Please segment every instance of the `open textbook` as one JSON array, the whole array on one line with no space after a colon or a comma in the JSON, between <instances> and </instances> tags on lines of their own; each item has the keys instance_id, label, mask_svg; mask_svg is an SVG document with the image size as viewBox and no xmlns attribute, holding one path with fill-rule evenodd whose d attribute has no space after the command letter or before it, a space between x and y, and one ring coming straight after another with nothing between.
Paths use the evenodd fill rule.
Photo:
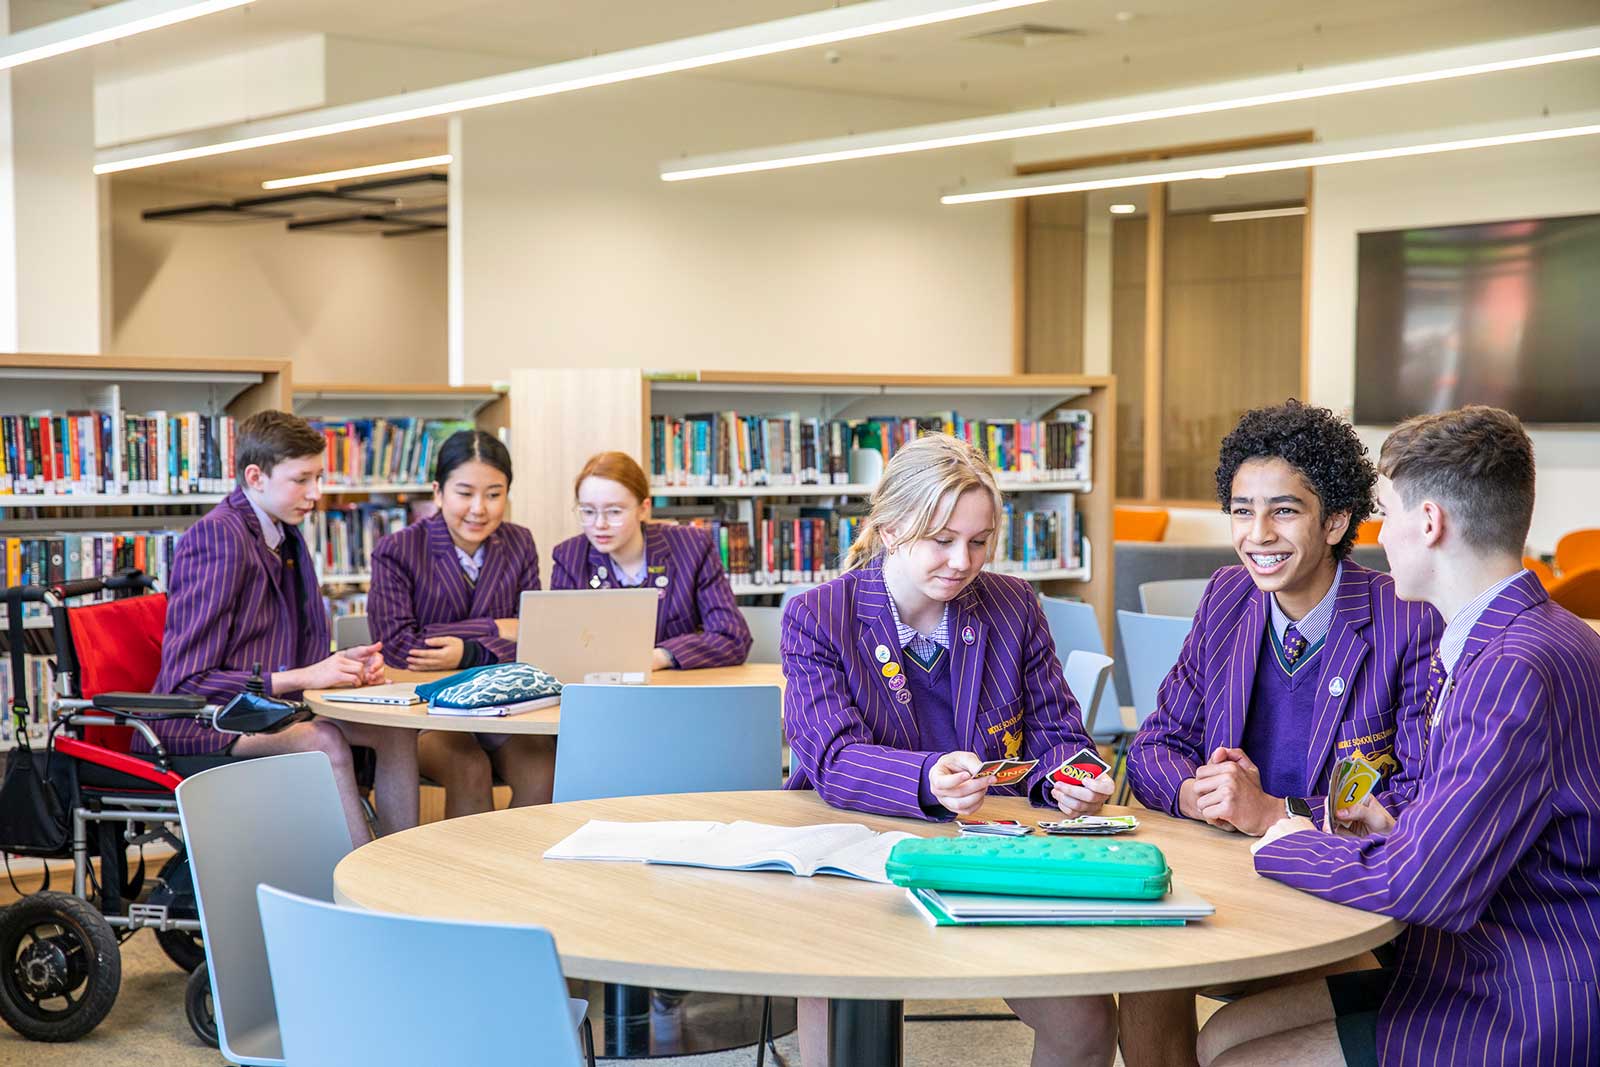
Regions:
<instances>
[{"instance_id":1,"label":"open textbook","mask_svg":"<svg viewBox=\"0 0 1600 1067\"><path fill-rule=\"evenodd\" d=\"M818 874L838 875L888 884L885 866L890 851L898 841L915 836L904 832L876 832L860 824L844 823L791 827L740 821L732 823L691 821L627 822L592 820L545 852L543 858L649 862L734 870L779 870L806 877Z\"/></svg>"}]
</instances>

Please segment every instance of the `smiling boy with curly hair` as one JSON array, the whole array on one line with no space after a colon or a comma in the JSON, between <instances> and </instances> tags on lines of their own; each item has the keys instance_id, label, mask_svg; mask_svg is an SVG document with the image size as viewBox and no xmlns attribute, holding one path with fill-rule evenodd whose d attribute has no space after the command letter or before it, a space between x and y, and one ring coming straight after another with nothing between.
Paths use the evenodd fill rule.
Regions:
<instances>
[{"instance_id":1,"label":"smiling boy with curly hair","mask_svg":"<svg viewBox=\"0 0 1600 1067\"><path fill-rule=\"evenodd\" d=\"M1400 600L1389 577L1348 560L1358 526L1373 510L1376 473L1353 427L1329 410L1293 401L1247 412L1221 444L1217 474L1218 501L1231 520L1233 544L1241 563L1218 570L1209 583L1177 662L1159 688L1156 705L1128 750L1127 773L1133 792L1145 806L1258 837L1291 810L1309 811L1319 823L1324 820L1330 773L1339 758L1360 755L1384 773L1375 793L1386 808L1398 810L1410 799L1420 770L1423 732L1421 707L1429 682L1428 667L1444 625L1430 606ZM1124 1034L1162 1033L1192 1062L1194 1023L1192 991L1126 996L1122 1008ZM1145 1059L1124 1047L1130 1065Z\"/></svg>"}]
</instances>

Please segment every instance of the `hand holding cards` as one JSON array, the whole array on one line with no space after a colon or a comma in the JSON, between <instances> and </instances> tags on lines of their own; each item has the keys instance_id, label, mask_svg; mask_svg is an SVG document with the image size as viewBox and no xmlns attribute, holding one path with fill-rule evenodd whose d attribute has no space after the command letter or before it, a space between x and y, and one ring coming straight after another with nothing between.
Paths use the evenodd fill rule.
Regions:
<instances>
[{"instance_id":1,"label":"hand holding cards","mask_svg":"<svg viewBox=\"0 0 1600 1067\"><path fill-rule=\"evenodd\" d=\"M1076 817L1093 815L1110 797L1114 788L1110 773L1110 765L1104 761L1092 747L1085 747L1066 759L1049 773L1050 797L1065 815Z\"/></svg>"},{"instance_id":2,"label":"hand holding cards","mask_svg":"<svg viewBox=\"0 0 1600 1067\"><path fill-rule=\"evenodd\" d=\"M1371 794L1381 779L1382 773L1371 763L1360 755L1338 759L1331 775L1329 794L1330 807L1335 810L1354 807Z\"/></svg>"},{"instance_id":3,"label":"hand holding cards","mask_svg":"<svg viewBox=\"0 0 1600 1067\"><path fill-rule=\"evenodd\" d=\"M1027 761L1007 759L998 759L984 762L974 774L973 778L980 778L992 775L995 779L991 786L1007 786L1015 784L1025 779L1039 761L1035 759Z\"/></svg>"}]
</instances>

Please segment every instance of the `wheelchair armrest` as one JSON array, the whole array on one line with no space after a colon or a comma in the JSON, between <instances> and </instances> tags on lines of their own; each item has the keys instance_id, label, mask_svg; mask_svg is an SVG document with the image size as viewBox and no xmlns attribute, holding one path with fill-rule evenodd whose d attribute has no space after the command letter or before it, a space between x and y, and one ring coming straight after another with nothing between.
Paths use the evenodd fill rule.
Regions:
<instances>
[{"instance_id":1,"label":"wheelchair armrest","mask_svg":"<svg viewBox=\"0 0 1600 1067\"><path fill-rule=\"evenodd\" d=\"M186 714L196 715L204 711L207 705L204 697L188 694L161 694L118 692L97 694L93 699L93 707L99 710L133 715L146 714L181 716Z\"/></svg>"}]
</instances>

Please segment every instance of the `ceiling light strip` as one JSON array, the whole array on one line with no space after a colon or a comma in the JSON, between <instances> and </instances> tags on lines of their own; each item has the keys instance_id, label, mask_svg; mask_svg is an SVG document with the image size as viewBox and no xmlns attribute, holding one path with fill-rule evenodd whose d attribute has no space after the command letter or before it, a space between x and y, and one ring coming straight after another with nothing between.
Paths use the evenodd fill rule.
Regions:
<instances>
[{"instance_id":1,"label":"ceiling light strip","mask_svg":"<svg viewBox=\"0 0 1600 1067\"><path fill-rule=\"evenodd\" d=\"M268 180L261 183L262 188L270 190L290 188L356 178L443 166L447 166L454 160L450 154L438 155L284 178Z\"/></svg>"},{"instance_id":2,"label":"ceiling light strip","mask_svg":"<svg viewBox=\"0 0 1600 1067\"><path fill-rule=\"evenodd\" d=\"M1366 161L1424 155L1600 134L1600 112L1585 112L1435 131L1419 131L1338 142L1288 145L1268 149L1170 161L1164 163L1127 165L1042 175L941 197L941 203L953 205L1102 189L1121 188L1327 166Z\"/></svg>"},{"instance_id":3,"label":"ceiling light strip","mask_svg":"<svg viewBox=\"0 0 1600 1067\"><path fill-rule=\"evenodd\" d=\"M451 114L479 108L706 67L1037 4L1044 0L867 0L862 3L399 95L103 150L94 173L105 174Z\"/></svg>"},{"instance_id":4,"label":"ceiling light strip","mask_svg":"<svg viewBox=\"0 0 1600 1067\"><path fill-rule=\"evenodd\" d=\"M1246 210L1214 213L1209 216L1209 221L1214 222L1244 221L1307 215L1307 207L1301 206Z\"/></svg>"},{"instance_id":5,"label":"ceiling light strip","mask_svg":"<svg viewBox=\"0 0 1600 1067\"><path fill-rule=\"evenodd\" d=\"M250 0L125 0L118 3L53 21L0 38L0 70L9 69L242 6Z\"/></svg>"},{"instance_id":6,"label":"ceiling light strip","mask_svg":"<svg viewBox=\"0 0 1600 1067\"><path fill-rule=\"evenodd\" d=\"M1298 72L1264 76L1049 108L667 161L659 164L662 180L679 181L1014 140L1348 94L1600 57L1600 26L1354 63Z\"/></svg>"}]
</instances>

